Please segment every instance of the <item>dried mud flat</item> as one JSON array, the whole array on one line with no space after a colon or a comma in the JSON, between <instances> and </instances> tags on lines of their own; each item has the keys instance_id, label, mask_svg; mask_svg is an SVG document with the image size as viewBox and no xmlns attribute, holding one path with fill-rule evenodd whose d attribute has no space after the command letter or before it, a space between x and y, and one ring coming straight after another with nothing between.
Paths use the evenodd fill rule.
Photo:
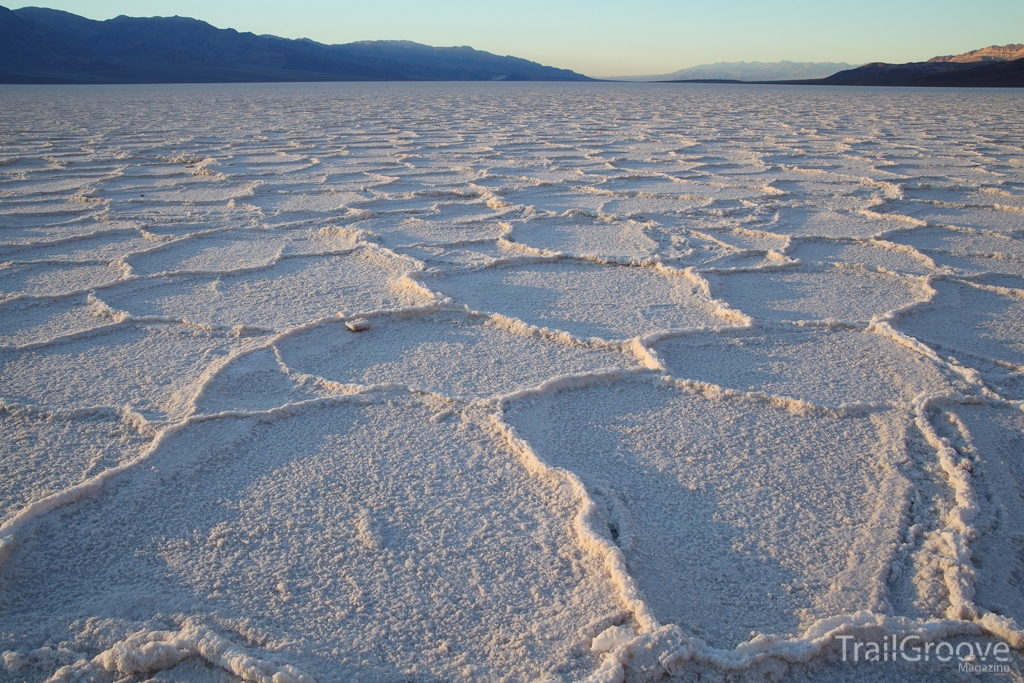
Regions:
<instances>
[{"instance_id":1,"label":"dried mud flat","mask_svg":"<svg viewBox=\"0 0 1024 683\"><path fill-rule=\"evenodd\" d=\"M2 88L0 138L0 680L286 681L962 680L955 662L843 662L849 638L1010 648L1004 680L1019 680L1024 618L1024 122L1014 93L589 84L336 84Z\"/></svg>"}]
</instances>

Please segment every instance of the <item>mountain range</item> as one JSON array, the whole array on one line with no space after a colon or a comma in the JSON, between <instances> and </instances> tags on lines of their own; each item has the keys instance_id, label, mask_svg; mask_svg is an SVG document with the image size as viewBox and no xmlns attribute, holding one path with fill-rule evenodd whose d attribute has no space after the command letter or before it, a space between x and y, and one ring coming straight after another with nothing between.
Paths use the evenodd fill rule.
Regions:
<instances>
[{"instance_id":1,"label":"mountain range","mask_svg":"<svg viewBox=\"0 0 1024 683\"><path fill-rule=\"evenodd\" d=\"M123 16L104 21L95 21L66 12L42 8L0 9L0 83L120 83L401 80L504 81L586 81L591 79L573 71L546 66L520 58L496 55L466 47L433 47L405 41L371 41L329 46L306 39L294 40L217 28L194 18L134 18Z\"/></svg>"},{"instance_id":2,"label":"mountain range","mask_svg":"<svg viewBox=\"0 0 1024 683\"><path fill-rule=\"evenodd\" d=\"M136 18L121 16L102 22L61 11L34 7L12 10L0 6L0 83L119 83L432 80L455 81L585 81L595 80L570 70L555 68L512 56L501 56L467 47L434 47L407 41L368 41L335 45L220 29L197 19L178 17ZM615 80L700 81L818 85L1024 87L1024 44L1009 44L904 64L872 63L853 68L844 63L789 62L722 62L692 67L661 76L632 77Z\"/></svg>"}]
</instances>

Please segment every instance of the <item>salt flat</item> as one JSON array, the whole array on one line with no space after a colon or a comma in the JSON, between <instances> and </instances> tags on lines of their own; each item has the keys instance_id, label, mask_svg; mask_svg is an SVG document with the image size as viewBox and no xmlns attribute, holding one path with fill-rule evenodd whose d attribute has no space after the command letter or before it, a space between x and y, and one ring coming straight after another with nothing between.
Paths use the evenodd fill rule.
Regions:
<instances>
[{"instance_id":1,"label":"salt flat","mask_svg":"<svg viewBox=\"0 0 1024 683\"><path fill-rule=\"evenodd\" d=\"M631 84L378 84L2 87L0 99L0 681L333 681L964 680L956 662L843 662L845 638L1009 645L1007 680L1021 680L1024 621L1024 126L1017 93Z\"/></svg>"}]
</instances>

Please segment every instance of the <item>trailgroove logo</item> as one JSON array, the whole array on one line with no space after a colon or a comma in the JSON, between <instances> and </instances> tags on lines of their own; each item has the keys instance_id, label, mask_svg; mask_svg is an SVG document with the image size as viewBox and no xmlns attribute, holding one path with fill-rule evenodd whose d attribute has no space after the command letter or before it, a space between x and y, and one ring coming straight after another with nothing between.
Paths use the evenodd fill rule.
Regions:
<instances>
[{"instance_id":1,"label":"trailgroove logo","mask_svg":"<svg viewBox=\"0 0 1024 683\"><path fill-rule=\"evenodd\" d=\"M944 663L956 661L961 672L980 673L1010 673L1010 649L1007 643L986 643L962 641L955 644L942 640L922 642L921 637L910 635L900 639L895 635L878 641L861 641L850 635L836 637L842 644L842 662L929 662L936 661Z\"/></svg>"}]
</instances>

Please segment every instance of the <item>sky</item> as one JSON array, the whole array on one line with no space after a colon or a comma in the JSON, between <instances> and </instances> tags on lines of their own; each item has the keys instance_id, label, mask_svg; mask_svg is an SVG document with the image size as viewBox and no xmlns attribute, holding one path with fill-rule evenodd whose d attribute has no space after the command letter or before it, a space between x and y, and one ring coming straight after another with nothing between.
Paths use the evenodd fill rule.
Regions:
<instances>
[{"instance_id":1,"label":"sky","mask_svg":"<svg viewBox=\"0 0 1024 683\"><path fill-rule=\"evenodd\" d=\"M994 44L1024 43L1024 0L677 0L374 0L38 0L22 3L0 0L5 7L41 6L64 10L93 19L107 19L123 14L131 16L190 16L223 28L333 43L386 39L409 40L436 46L467 45L501 55L512 55L598 77L661 74L700 64L721 61L820 61L853 63L922 61L937 55L959 53Z\"/></svg>"}]
</instances>

